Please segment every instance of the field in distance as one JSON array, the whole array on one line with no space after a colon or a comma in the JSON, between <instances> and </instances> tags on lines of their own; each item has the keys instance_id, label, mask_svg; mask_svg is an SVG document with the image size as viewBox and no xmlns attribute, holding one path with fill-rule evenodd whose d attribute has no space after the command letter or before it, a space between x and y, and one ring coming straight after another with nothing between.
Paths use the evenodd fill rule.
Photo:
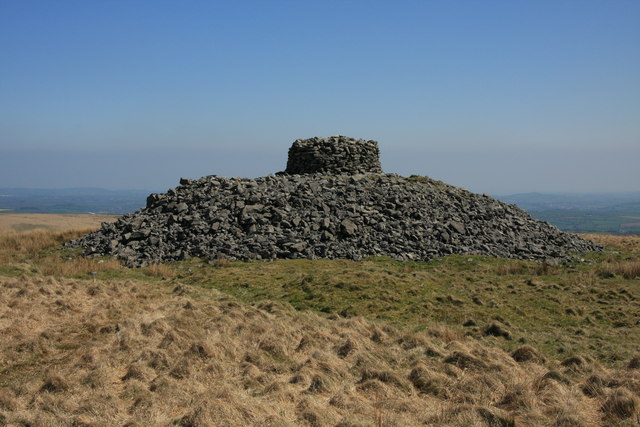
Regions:
<instances>
[{"instance_id":1,"label":"field in distance","mask_svg":"<svg viewBox=\"0 0 640 427\"><path fill-rule=\"evenodd\" d=\"M387 258L373 258L358 262L342 260L280 260L272 262L185 261L130 270L111 258L86 259L76 250L61 250L59 245L87 231L0 231L0 424L19 425L217 425L282 425L333 426L390 425L511 426L515 425L632 426L640 424L640 236L586 236L608 246L604 253L585 255L583 261L558 266L477 256L450 256L426 262L397 262Z\"/></svg>"},{"instance_id":2,"label":"field in distance","mask_svg":"<svg viewBox=\"0 0 640 427\"><path fill-rule=\"evenodd\" d=\"M630 192L628 193L581 194L550 194L528 193L497 197L504 202L515 204L529 212L534 218L549 222L563 231L579 233L599 233L625 235L633 234L640 235L640 192Z\"/></svg>"},{"instance_id":3,"label":"field in distance","mask_svg":"<svg viewBox=\"0 0 640 427\"><path fill-rule=\"evenodd\" d=\"M97 229L102 222L113 222L119 217L115 215L70 214L45 214L23 213L2 213L0 216L0 231L15 231L20 232L34 230L61 231L76 229Z\"/></svg>"}]
</instances>

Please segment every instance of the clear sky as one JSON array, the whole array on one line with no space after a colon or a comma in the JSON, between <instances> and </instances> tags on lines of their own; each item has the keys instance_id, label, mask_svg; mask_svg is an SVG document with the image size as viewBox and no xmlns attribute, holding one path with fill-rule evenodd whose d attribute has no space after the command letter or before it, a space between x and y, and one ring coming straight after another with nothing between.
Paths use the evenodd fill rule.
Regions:
<instances>
[{"instance_id":1,"label":"clear sky","mask_svg":"<svg viewBox=\"0 0 640 427\"><path fill-rule=\"evenodd\" d=\"M195 178L206 175L259 176L285 169L287 149L296 138L341 135L379 140L385 172L426 175L479 192L499 194L518 192L591 192L640 190L640 2L631 0L525 1L349 1L180 1L0 0L0 187L72 187L97 186L113 189L137 188L158 191L177 186L180 176Z\"/></svg>"}]
</instances>

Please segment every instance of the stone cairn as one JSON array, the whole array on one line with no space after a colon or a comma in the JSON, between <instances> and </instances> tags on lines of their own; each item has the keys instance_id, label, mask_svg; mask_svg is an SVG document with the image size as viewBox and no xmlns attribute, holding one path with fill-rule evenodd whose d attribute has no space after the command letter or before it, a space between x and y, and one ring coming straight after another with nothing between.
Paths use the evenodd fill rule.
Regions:
<instances>
[{"instance_id":1,"label":"stone cairn","mask_svg":"<svg viewBox=\"0 0 640 427\"><path fill-rule=\"evenodd\" d=\"M414 176L406 178L393 174L383 174L380 166L377 142L338 137L296 140L290 150L286 172L255 179L208 176L197 180L181 179L179 186L163 194L150 194L145 208L123 216L114 223L104 223L100 229L69 244L82 247L88 256L113 255L133 267L156 262L172 261L195 257L211 260L222 258L232 260L298 258L344 258L358 260L371 256L387 256L401 260L426 260L451 254L468 254L532 260L562 261L571 259L581 252L601 250L599 245L561 231L545 222L536 220L517 207L425 177Z\"/></svg>"},{"instance_id":2,"label":"stone cairn","mask_svg":"<svg viewBox=\"0 0 640 427\"><path fill-rule=\"evenodd\" d=\"M297 139L289 149L287 166L285 172L289 174L306 174L313 173L336 174L346 174L351 175L369 173L382 173L379 155L378 143L372 140L354 139L343 136L336 136L328 138Z\"/></svg>"}]
</instances>

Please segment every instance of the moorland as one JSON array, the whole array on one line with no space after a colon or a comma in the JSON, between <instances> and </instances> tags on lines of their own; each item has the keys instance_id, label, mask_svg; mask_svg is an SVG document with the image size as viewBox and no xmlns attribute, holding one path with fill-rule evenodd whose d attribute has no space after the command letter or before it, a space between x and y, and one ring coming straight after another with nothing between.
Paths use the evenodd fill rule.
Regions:
<instances>
[{"instance_id":1,"label":"moorland","mask_svg":"<svg viewBox=\"0 0 640 427\"><path fill-rule=\"evenodd\" d=\"M194 259L130 269L111 258L86 258L76 249L63 249L62 244L89 231L70 224L61 230L3 230L0 236L0 425L307 425L318 426L413 425L492 426L529 425L585 426L638 425L640 416L640 236L583 235L606 246L605 250L559 265L476 256L446 256L426 262L398 262L388 258L369 258L358 262L342 260L291 260L236 262Z\"/></svg>"}]
</instances>

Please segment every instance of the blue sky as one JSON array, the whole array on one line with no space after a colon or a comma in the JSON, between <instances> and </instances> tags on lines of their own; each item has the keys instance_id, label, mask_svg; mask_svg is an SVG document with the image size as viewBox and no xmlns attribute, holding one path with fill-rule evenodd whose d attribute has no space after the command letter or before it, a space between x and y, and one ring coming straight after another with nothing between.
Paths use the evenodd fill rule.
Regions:
<instances>
[{"instance_id":1,"label":"blue sky","mask_svg":"<svg viewBox=\"0 0 640 427\"><path fill-rule=\"evenodd\" d=\"M379 140L385 172L426 175L479 192L498 194L531 191L554 192L625 191L640 190L640 1L223 1L0 1L0 186L31 187L99 186L112 189L137 188L161 190L175 186L180 176L195 178L204 175L259 176L285 169L287 147L298 137L342 135Z\"/></svg>"}]
</instances>

